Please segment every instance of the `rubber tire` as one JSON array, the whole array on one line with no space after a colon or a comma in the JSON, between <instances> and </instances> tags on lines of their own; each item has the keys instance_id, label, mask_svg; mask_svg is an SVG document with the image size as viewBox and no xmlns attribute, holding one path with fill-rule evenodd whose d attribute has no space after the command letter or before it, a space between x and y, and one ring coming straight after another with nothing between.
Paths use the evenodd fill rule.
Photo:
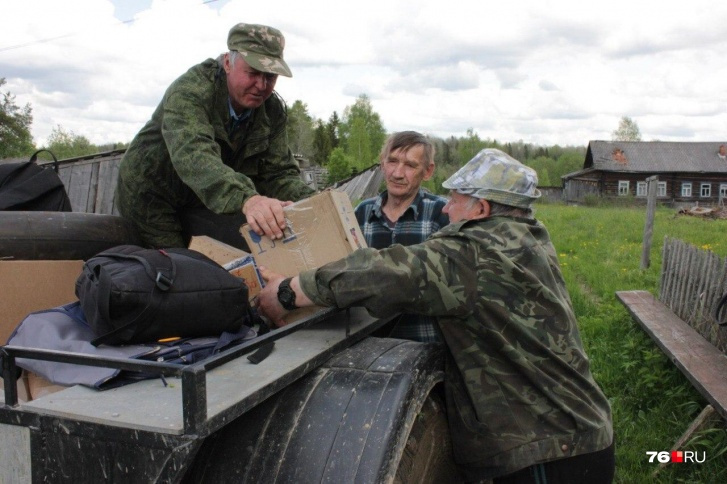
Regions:
<instances>
[{"instance_id":1,"label":"rubber tire","mask_svg":"<svg viewBox=\"0 0 727 484\"><path fill-rule=\"evenodd\" d=\"M17 260L86 260L102 251L115 246L127 244L140 245L141 241L137 233L128 221L119 216L98 214L66 212L0 211L0 259Z\"/></svg>"},{"instance_id":2,"label":"rubber tire","mask_svg":"<svg viewBox=\"0 0 727 484\"><path fill-rule=\"evenodd\" d=\"M420 412L417 416L406 443L394 480L394 484L436 484L463 483L453 459L452 445L444 406L436 394L430 394L425 401Z\"/></svg>"}]
</instances>

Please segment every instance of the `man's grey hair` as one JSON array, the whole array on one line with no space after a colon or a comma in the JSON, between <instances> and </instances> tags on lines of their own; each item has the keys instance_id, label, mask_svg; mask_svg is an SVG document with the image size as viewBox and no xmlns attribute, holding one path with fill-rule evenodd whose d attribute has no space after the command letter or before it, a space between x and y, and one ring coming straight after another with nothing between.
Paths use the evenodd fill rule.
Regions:
<instances>
[{"instance_id":1,"label":"man's grey hair","mask_svg":"<svg viewBox=\"0 0 727 484\"><path fill-rule=\"evenodd\" d=\"M380 161L385 161L392 152L401 149L407 150L417 145L423 146L423 157L424 167L427 168L434 160L435 149L431 141L424 135L415 131L403 131L395 133L388 138L384 145L380 154Z\"/></svg>"},{"instance_id":2,"label":"man's grey hair","mask_svg":"<svg viewBox=\"0 0 727 484\"><path fill-rule=\"evenodd\" d=\"M236 61L241 55L238 51L232 50L228 52L230 67L234 67L234 65Z\"/></svg>"}]
</instances>

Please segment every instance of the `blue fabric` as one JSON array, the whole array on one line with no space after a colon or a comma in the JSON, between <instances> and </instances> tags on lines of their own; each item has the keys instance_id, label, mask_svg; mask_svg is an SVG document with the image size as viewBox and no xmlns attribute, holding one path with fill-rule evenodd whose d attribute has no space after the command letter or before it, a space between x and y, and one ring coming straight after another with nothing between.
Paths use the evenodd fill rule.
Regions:
<instances>
[{"instance_id":1,"label":"blue fabric","mask_svg":"<svg viewBox=\"0 0 727 484\"><path fill-rule=\"evenodd\" d=\"M18 326L8 341L8 345L61 351L106 357L133 358L179 364L191 364L224 350L234 345L253 338L257 335L255 330L245 325L236 333L223 333L218 337L194 338L186 338L167 343L155 343L113 346L109 345L101 345L97 347L90 343L97 336L86 321L78 301L66 305L43 311L31 313ZM74 385L79 384L98 389L107 389L142 379L154 378L156 375L134 372L123 372L117 369L21 358L16 359L17 366L40 375L52 383L60 385Z\"/></svg>"}]
</instances>

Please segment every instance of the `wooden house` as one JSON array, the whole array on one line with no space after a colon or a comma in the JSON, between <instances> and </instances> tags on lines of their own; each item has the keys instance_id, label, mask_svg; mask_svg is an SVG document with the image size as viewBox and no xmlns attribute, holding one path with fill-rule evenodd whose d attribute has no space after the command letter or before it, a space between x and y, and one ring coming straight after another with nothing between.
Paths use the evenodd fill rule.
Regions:
<instances>
[{"instance_id":1,"label":"wooden house","mask_svg":"<svg viewBox=\"0 0 727 484\"><path fill-rule=\"evenodd\" d=\"M647 200L647 177L658 176L657 195L659 201L676 205L695 205L714 206L722 203L727 196L727 142L660 142L589 141L583 170L562 176L563 198L566 202L581 202L589 195L614 198L625 197Z\"/></svg>"}]
</instances>

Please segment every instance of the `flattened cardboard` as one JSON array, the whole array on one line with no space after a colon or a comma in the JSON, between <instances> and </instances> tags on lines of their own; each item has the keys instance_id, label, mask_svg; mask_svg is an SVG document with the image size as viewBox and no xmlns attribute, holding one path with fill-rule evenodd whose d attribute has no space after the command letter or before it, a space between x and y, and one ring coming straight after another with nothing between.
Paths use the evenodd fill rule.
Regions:
<instances>
[{"instance_id":1,"label":"flattened cardboard","mask_svg":"<svg viewBox=\"0 0 727 484\"><path fill-rule=\"evenodd\" d=\"M203 254L219 264L224 266L227 263L250 254L242 250L217 240L208 236L192 236L188 248L194 250Z\"/></svg>"},{"instance_id":2,"label":"flattened cardboard","mask_svg":"<svg viewBox=\"0 0 727 484\"><path fill-rule=\"evenodd\" d=\"M203 254L229 270L235 276L243 279L248 287L248 296L251 301L261 290L263 285L254 260L250 254L237 248L207 236L192 236L188 249L194 250ZM246 258L250 259L248 262Z\"/></svg>"},{"instance_id":3,"label":"flattened cardboard","mask_svg":"<svg viewBox=\"0 0 727 484\"><path fill-rule=\"evenodd\" d=\"M231 261L223 265L229 272L239 278L243 279L248 288L248 297L250 301L258 295L262 289L263 284L253 257L249 254L244 257Z\"/></svg>"},{"instance_id":4,"label":"flattened cardboard","mask_svg":"<svg viewBox=\"0 0 727 484\"><path fill-rule=\"evenodd\" d=\"M241 232L250 248L256 264L286 276L294 276L303 271L317 268L327 263L340 259L360 248L366 247L366 243L357 221L349 198L344 192L329 190L300 201L284 209L287 226L282 240L274 240L256 235L247 224L242 226ZM322 308L309 308L292 311L285 320L291 322L318 311Z\"/></svg>"},{"instance_id":5,"label":"flattened cardboard","mask_svg":"<svg viewBox=\"0 0 727 484\"><path fill-rule=\"evenodd\" d=\"M43 396L58 392L68 387L51 383L50 381L39 375L29 371L23 371L24 375L26 376L29 393L31 399L34 400Z\"/></svg>"},{"instance_id":6,"label":"flattened cardboard","mask_svg":"<svg viewBox=\"0 0 727 484\"><path fill-rule=\"evenodd\" d=\"M288 276L293 276L304 270L313 269L346 256L355 250L367 246L358 224L348 196L343 192L330 190L300 201L284 209L287 226L282 240L275 240L255 234L247 224L242 226L241 231L258 266L264 266L278 273Z\"/></svg>"},{"instance_id":7,"label":"flattened cardboard","mask_svg":"<svg viewBox=\"0 0 727 484\"><path fill-rule=\"evenodd\" d=\"M50 260L16 261L0 261L0 344L5 344L16 327L28 314L75 301L75 283L83 268L83 260L62 261ZM18 394L22 402L39 397L32 392L31 379L37 376L23 370L23 375L18 381ZM49 389L46 384L38 394L47 393ZM56 391L65 387L53 385ZM33 382L39 385L39 379Z\"/></svg>"},{"instance_id":8,"label":"flattened cardboard","mask_svg":"<svg viewBox=\"0 0 727 484\"><path fill-rule=\"evenodd\" d=\"M78 300L75 294L75 283L83 268L83 261L79 260L66 261L44 260L20 261L0 261L0 343L5 345L17 325L31 312L47 309Z\"/></svg>"}]
</instances>

